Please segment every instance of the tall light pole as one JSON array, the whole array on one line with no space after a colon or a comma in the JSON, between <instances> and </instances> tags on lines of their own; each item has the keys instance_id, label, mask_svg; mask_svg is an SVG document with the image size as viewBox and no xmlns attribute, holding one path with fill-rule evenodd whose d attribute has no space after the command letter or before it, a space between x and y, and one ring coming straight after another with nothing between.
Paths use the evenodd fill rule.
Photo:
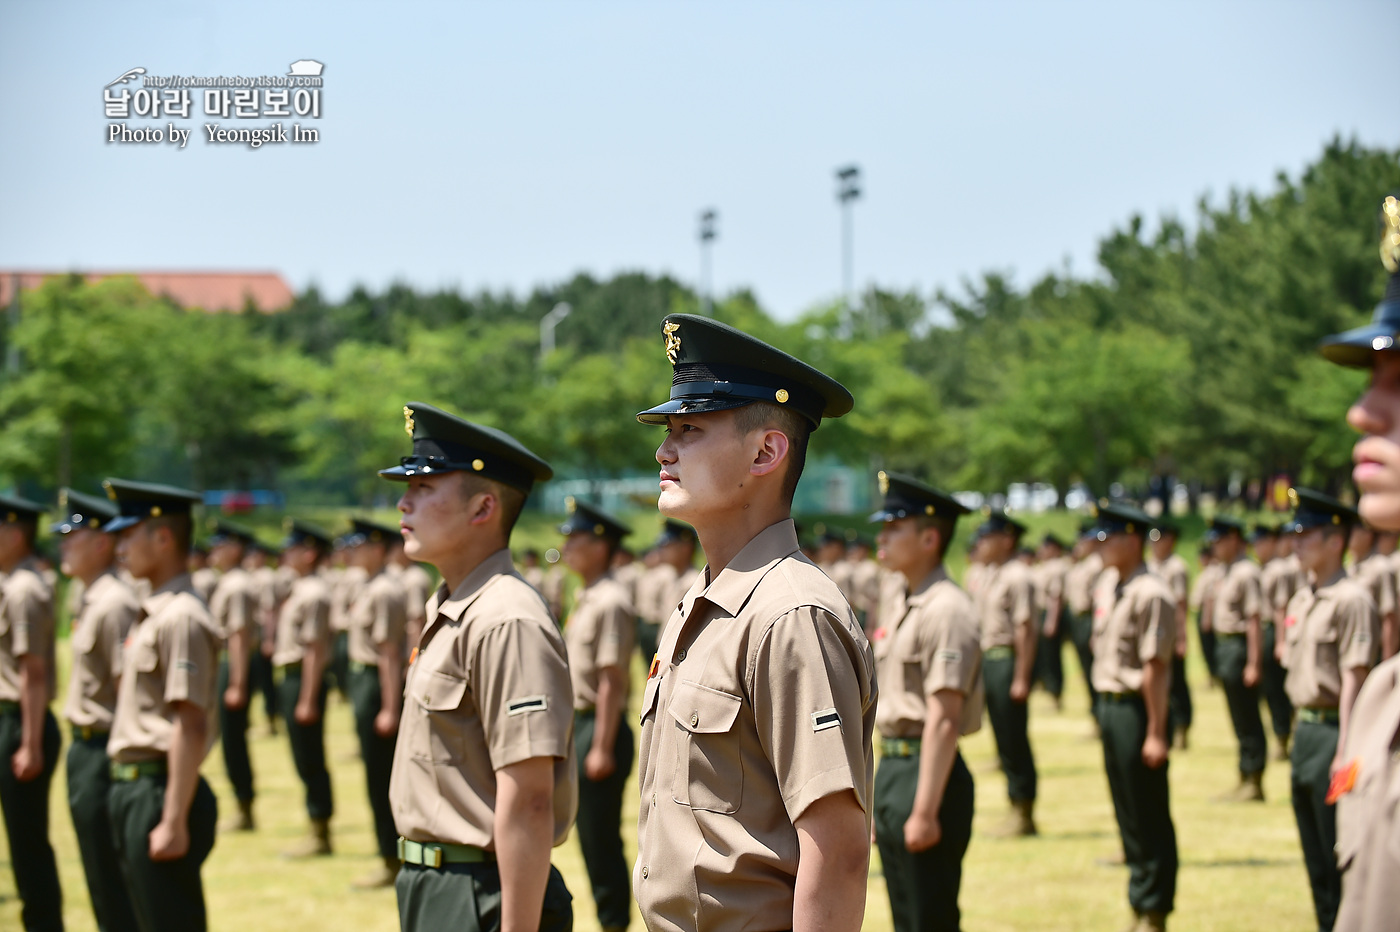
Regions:
<instances>
[{"instance_id":1,"label":"tall light pole","mask_svg":"<svg viewBox=\"0 0 1400 932\"><path fill-rule=\"evenodd\" d=\"M711 244L717 237L717 228L718 212L712 208L707 208L700 213L698 235L701 256L700 283L702 313L706 316L711 316L712 312L711 251Z\"/></svg>"},{"instance_id":2,"label":"tall light pole","mask_svg":"<svg viewBox=\"0 0 1400 932\"><path fill-rule=\"evenodd\" d=\"M555 348L554 327L571 313L572 307L566 302L559 302L540 319L540 342L539 365L542 373L548 356Z\"/></svg>"},{"instance_id":3,"label":"tall light pole","mask_svg":"<svg viewBox=\"0 0 1400 932\"><path fill-rule=\"evenodd\" d=\"M842 227L843 297L847 314L851 313L854 307L853 294L853 204L861 195L861 180L859 166L852 164L836 170L837 188L837 197L842 209Z\"/></svg>"}]
</instances>

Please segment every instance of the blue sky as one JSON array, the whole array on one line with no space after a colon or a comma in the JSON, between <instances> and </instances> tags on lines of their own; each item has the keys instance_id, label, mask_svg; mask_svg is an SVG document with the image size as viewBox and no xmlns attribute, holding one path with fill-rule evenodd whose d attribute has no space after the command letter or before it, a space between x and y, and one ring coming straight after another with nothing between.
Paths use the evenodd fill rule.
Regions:
<instances>
[{"instance_id":1,"label":"blue sky","mask_svg":"<svg viewBox=\"0 0 1400 932\"><path fill-rule=\"evenodd\" d=\"M0 0L0 268L277 269L298 289L314 282L335 298L355 283L523 291L585 270L600 276L633 268L694 281L698 275L697 212L711 206L721 213L713 276L718 292L750 286L770 311L787 318L840 292L840 226L832 170L851 161L862 166L866 193L855 209L855 281L928 292L996 268L1025 284L1052 267L1092 275L1096 240L1134 213L1192 215L1199 196L1270 187L1278 171L1297 173L1335 133L1387 148L1400 146L1391 88L1400 2L1302 2L675 3L575 2L336 4L43 3ZM313 146L215 146L204 142L197 96L187 148L107 144L102 87L133 66L153 74L278 75L303 57L325 63L321 141Z\"/></svg>"}]
</instances>

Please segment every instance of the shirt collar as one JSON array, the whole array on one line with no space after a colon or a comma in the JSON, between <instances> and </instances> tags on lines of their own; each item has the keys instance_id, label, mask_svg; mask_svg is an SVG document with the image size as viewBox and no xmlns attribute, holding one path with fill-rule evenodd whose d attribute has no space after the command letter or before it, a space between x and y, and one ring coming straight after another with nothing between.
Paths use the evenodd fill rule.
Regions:
<instances>
[{"instance_id":1,"label":"shirt collar","mask_svg":"<svg viewBox=\"0 0 1400 932\"><path fill-rule=\"evenodd\" d=\"M936 584L949 579L944 566L941 564L932 571L913 589L906 595L906 604L912 607L922 605L932 597L932 590Z\"/></svg>"},{"instance_id":2,"label":"shirt collar","mask_svg":"<svg viewBox=\"0 0 1400 932\"><path fill-rule=\"evenodd\" d=\"M467 608L474 602L488 581L498 575L515 575L515 569L509 550L503 547L486 558L449 594L445 582L439 585L438 593L440 597L436 614L446 616L455 621L460 621Z\"/></svg>"},{"instance_id":3,"label":"shirt collar","mask_svg":"<svg viewBox=\"0 0 1400 932\"><path fill-rule=\"evenodd\" d=\"M800 551L794 521L789 517L772 525L755 536L704 589L693 597L687 593L692 605L695 598L702 598L722 609L732 617L737 615L767 572L781 560ZM708 565L697 580L697 584L709 577ZM683 613L689 618L689 605Z\"/></svg>"},{"instance_id":4,"label":"shirt collar","mask_svg":"<svg viewBox=\"0 0 1400 932\"><path fill-rule=\"evenodd\" d=\"M143 601L142 608L148 618L156 615L168 604L181 593L189 593L198 597L192 583L192 579L190 573L182 573L169 580Z\"/></svg>"},{"instance_id":5,"label":"shirt collar","mask_svg":"<svg viewBox=\"0 0 1400 932\"><path fill-rule=\"evenodd\" d=\"M1314 591L1320 595L1327 589L1346 579L1350 578L1346 572L1345 567L1341 567L1330 577L1324 582L1314 587Z\"/></svg>"}]
</instances>

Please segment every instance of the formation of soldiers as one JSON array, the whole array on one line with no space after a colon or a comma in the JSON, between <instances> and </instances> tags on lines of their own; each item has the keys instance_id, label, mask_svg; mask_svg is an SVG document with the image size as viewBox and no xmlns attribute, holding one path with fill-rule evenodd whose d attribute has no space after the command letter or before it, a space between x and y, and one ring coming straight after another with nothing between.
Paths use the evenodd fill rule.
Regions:
<instances>
[{"instance_id":1,"label":"formation of soldiers","mask_svg":"<svg viewBox=\"0 0 1400 932\"><path fill-rule=\"evenodd\" d=\"M602 927L626 929L634 899L649 930L859 928L871 846L879 849L896 929L958 929L962 862L972 834L974 781L957 744L989 718L1011 805L999 835L1034 837L1038 775L1028 729L1028 697L1037 680L1057 700L1063 690L1062 641L1070 639L1085 675L1129 878L1130 930L1162 930L1173 909L1179 860L1167 776L1171 748L1187 749L1193 711L1184 676L1187 613L1195 611L1205 663L1223 692L1239 745L1239 782L1225 798L1259 802L1269 749L1261 704L1275 736L1274 758L1290 760L1292 799L1319 928L1376 929L1395 926L1397 736L1400 722L1395 535L1400 516L1400 201L1386 200L1390 286L1371 326L1324 340L1329 359L1375 370L1372 385L1347 417L1365 436L1357 447L1360 511L1315 490L1293 489L1291 518L1278 529L1213 519L1194 588L1175 548L1179 528L1126 502L1100 501L1071 547L1050 534L1031 552L1016 518L989 511L975 531L963 587L949 577L944 559L967 507L915 477L879 472L878 568L867 541L827 533L804 555L790 509L811 432L855 403L840 383L784 352L708 318L674 314L662 321L671 397L637 419L666 429L657 453L663 534L639 564L621 544L631 529L593 504L571 501L561 532L563 561L580 583L567 620L558 575L512 561L510 535L534 483L552 478L551 467L509 435L421 402L403 408L413 452L379 474L403 485L398 528L358 519L338 541L311 523L291 519L275 567L247 528L216 522L203 569L189 567L197 492L110 478L105 499L63 489L58 506L63 572L75 582L68 701L68 800L100 929L195 930L207 927L200 868L215 844L218 805L199 767L219 740L238 810L225 829L255 830L255 782L247 750L248 709L257 693L287 733L311 828L293 858L329 854L334 810L321 727L332 682L351 701L382 866L357 885L395 885L401 929L571 929L572 899L549 855L576 824ZM54 596L33 549L46 506L0 496L0 795L25 929L62 929L61 896L48 830L48 792L62 742L55 716ZM628 877L619 822L632 766L640 768L639 853ZM638 734L627 720L632 650L648 661ZM433 593L418 562L434 566L442 579Z\"/></svg>"}]
</instances>

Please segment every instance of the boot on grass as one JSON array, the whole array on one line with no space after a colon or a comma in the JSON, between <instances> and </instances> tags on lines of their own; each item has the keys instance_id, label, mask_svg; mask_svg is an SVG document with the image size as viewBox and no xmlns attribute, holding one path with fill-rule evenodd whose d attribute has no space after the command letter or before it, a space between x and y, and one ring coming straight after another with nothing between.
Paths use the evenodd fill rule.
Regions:
<instances>
[{"instance_id":1,"label":"boot on grass","mask_svg":"<svg viewBox=\"0 0 1400 932\"><path fill-rule=\"evenodd\" d=\"M219 825L219 831L224 832L238 832L253 831L255 827L252 811L252 800L237 800L238 814Z\"/></svg>"},{"instance_id":2,"label":"boot on grass","mask_svg":"<svg viewBox=\"0 0 1400 932\"><path fill-rule=\"evenodd\" d=\"M1033 819L1034 800L1012 800L1010 812L1004 821L990 832L991 836L1004 838L1017 837L1029 837L1039 834Z\"/></svg>"},{"instance_id":3,"label":"boot on grass","mask_svg":"<svg viewBox=\"0 0 1400 932\"><path fill-rule=\"evenodd\" d=\"M356 889L372 889L393 886L400 869L400 861L396 858L383 858L380 864L368 873L352 882L352 887Z\"/></svg>"},{"instance_id":4,"label":"boot on grass","mask_svg":"<svg viewBox=\"0 0 1400 932\"><path fill-rule=\"evenodd\" d=\"M299 859L330 855L332 852L329 834L329 822L325 819L312 819L310 825L310 833L303 841L282 853L284 857L290 859Z\"/></svg>"}]
</instances>

